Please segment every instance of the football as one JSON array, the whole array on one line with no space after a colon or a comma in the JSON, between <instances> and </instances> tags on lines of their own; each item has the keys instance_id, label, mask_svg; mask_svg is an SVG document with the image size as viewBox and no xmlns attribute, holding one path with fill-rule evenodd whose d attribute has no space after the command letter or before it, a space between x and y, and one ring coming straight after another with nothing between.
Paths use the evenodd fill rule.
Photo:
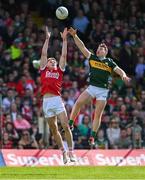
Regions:
<instances>
[{"instance_id":1,"label":"football","mask_svg":"<svg viewBox=\"0 0 145 180\"><path fill-rule=\"evenodd\" d=\"M66 7L62 6L61 6L57 8L56 11L56 17L61 20L63 20L67 18L68 16L68 9Z\"/></svg>"},{"instance_id":2,"label":"football","mask_svg":"<svg viewBox=\"0 0 145 180\"><path fill-rule=\"evenodd\" d=\"M33 60L32 62L33 66L35 69L39 69L40 65L40 60Z\"/></svg>"}]
</instances>

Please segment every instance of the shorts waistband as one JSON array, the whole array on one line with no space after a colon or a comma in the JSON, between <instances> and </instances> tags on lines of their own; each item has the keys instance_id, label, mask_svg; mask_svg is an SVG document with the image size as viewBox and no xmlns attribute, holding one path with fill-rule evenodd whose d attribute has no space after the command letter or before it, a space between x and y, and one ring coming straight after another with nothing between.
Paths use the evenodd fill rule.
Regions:
<instances>
[{"instance_id":1,"label":"shorts waistband","mask_svg":"<svg viewBox=\"0 0 145 180\"><path fill-rule=\"evenodd\" d=\"M51 97L43 97L43 100L47 99L51 99L62 98L59 96L51 96L53 97L49 96Z\"/></svg>"}]
</instances>

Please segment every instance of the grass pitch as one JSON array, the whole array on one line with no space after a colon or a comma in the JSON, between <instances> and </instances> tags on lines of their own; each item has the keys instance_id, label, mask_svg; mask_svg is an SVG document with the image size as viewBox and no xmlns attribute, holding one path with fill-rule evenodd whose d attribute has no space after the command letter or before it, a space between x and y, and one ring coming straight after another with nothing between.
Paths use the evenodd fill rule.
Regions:
<instances>
[{"instance_id":1,"label":"grass pitch","mask_svg":"<svg viewBox=\"0 0 145 180\"><path fill-rule=\"evenodd\" d=\"M58 167L59 166L55 167L1 167L0 170L0 179L11 179L9 180L18 179L67 179L97 179L95 180L102 179L116 179L114 180L121 179L145 179L145 167L138 166L134 167L119 167L107 166L101 167L95 166L97 167L91 166L93 167L87 166L64 166Z\"/></svg>"}]
</instances>

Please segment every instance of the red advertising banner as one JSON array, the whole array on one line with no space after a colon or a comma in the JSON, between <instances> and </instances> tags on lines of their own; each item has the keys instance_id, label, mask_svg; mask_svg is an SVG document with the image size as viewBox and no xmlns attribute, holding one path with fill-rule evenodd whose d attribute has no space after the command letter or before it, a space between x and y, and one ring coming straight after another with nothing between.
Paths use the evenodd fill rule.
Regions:
<instances>
[{"instance_id":1,"label":"red advertising banner","mask_svg":"<svg viewBox=\"0 0 145 180\"><path fill-rule=\"evenodd\" d=\"M74 153L76 157L77 161L74 163L70 163L67 165L75 165L84 166L88 165L95 166L145 166L145 150L75 150ZM57 150L2 150L2 153L6 166L55 166L64 165L62 159L61 151Z\"/></svg>"}]
</instances>

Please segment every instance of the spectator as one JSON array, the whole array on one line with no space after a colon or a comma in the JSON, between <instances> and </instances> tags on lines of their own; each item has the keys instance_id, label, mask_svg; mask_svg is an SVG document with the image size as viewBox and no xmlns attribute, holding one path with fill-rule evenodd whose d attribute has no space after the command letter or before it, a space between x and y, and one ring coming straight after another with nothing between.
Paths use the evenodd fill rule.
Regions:
<instances>
[{"instance_id":1,"label":"spectator","mask_svg":"<svg viewBox=\"0 0 145 180\"><path fill-rule=\"evenodd\" d=\"M70 89L72 86L72 81L71 83L69 75L64 75L63 79L64 81L63 80L63 85L62 85L64 89Z\"/></svg>"},{"instance_id":2,"label":"spectator","mask_svg":"<svg viewBox=\"0 0 145 180\"><path fill-rule=\"evenodd\" d=\"M98 149L108 149L108 142L104 135L104 133L103 129L100 129L97 134L97 137L95 143L95 148Z\"/></svg>"},{"instance_id":3,"label":"spectator","mask_svg":"<svg viewBox=\"0 0 145 180\"><path fill-rule=\"evenodd\" d=\"M131 139L127 137L127 133L126 129L121 129L119 143L118 144L118 148L121 149L128 149L132 148L132 144Z\"/></svg>"},{"instance_id":4,"label":"spectator","mask_svg":"<svg viewBox=\"0 0 145 180\"><path fill-rule=\"evenodd\" d=\"M134 137L133 143L133 147L136 149L141 149L143 146L143 141L141 137L141 133L139 132L135 132Z\"/></svg>"},{"instance_id":5,"label":"spectator","mask_svg":"<svg viewBox=\"0 0 145 180\"><path fill-rule=\"evenodd\" d=\"M14 122L14 128L15 126L16 130L20 130L18 131L26 129L30 129L31 127L30 123L25 119L21 117L23 116L19 115L21 114L17 114L16 120Z\"/></svg>"},{"instance_id":6,"label":"spectator","mask_svg":"<svg viewBox=\"0 0 145 180\"><path fill-rule=\"evenodd\" d=\"M19 42L20 43L18 39L16 39L15 41L14 39L12 46L11 44L10 51L12 60L17 60L22 56L22 52L19 46Z\"/></svg>"},{"instance_id":7,"label":"spectator","mask_svg":"<svg viewBox=\"0 0 145 180\"><path fill-rule=\"evenodd\" d=\"M119 119L117 118L112 118L110 123L110 127L108 128L107 129L107 137L109 141L110 148L114 149L115 148L116 150L117 146L118 142L119 144L120 135L121 129L120 131L119 123Z\"/></svg>"},{"instance_id":8,"label":"spectator","mask_svg":"<svg viewBox=\"0 0 145 180\"><path fill-rule=\"evenodd\" d=\"M41 140L42 136L43 135L39 133L39 130L37 121L34 121L31 126L32 126L31 129L31 137L37 141L35 142L39 142Z\"/></svg>"},{"instance_id":9,"label":"spectator","mask_svg":"<svg viewBox=\"0 0 145 180\"><path fill-rule=\"evenodd\" d=\"M79 29L78 30L81 34L85 34L86 31L88 26L89 22L88 18L86 17L81 9L79 9L77 13L77 15L73 20L73 26L75 29Z\"/></svg>"},{"instance_id":10,"label":"spectator","mask_svg":"<svg viewBox=\"0 0 145 180\"><path fill-rule=\"evenodd\" d=\"M82 149L83 148L83 144L82 143L83 139L79 130L77 126L75 126L73 132L74 148L77 149Z\"/></svg>"},{"instance_id":11,"label":"spectator","mask_svg":"<svg viewBox=\"0 0 145 180\"><path fill-rule=\"evenodd\" d=\"M38 148L38 144L37 144L36 140L35 140L32 138L31 137L29 131L25 130L22 131L22 136L19 142L18 143L18 148L21 149L37 149Z\"/></svg>"},{"instance_id":12,"label":"spectator","mask_svg":"<svg viewBox=\"0 0 145 180\"><path fill-rule=\"evenodd\" d=\"M20 112L18 112L16 103L12 103L11 105L10 112L12 119L13 123L16 119L17 117L17 114Z\"/></svg>"},{"instance_id":13,"label":"spectator","mask_svg":"<svg viewBox=\"0 0 145 180\"><path fill-rule=\"evenodd\" d=\"M118 95L117 94L117 90L116 92L115 90L111 92L110 95L109 99L108 100L109 112L111 113L114 109L115 108Z\"/></svg>"},{"instance_id":14,"label":"spectator","mask_svg":"<svg viewBox=\"0 0 145 180\"><path fill-rule=\"evenodd\" d=\"M29 122L33 121L32 120L32 115L33 115L31 106L30 105L28 100L24 100L22 108L22 114L24 119L25 119Z\"/></svg>"},{"instance_id":15,"label":"spectator","mask_svg":"<svg viewBox=\"0 0 145 180\"><path fill-rule=\"evenodd\" d=\"M3 143L2 148L5 149L13 149L13 141L9 139L9 136L7 132L6 131L3 135Z\"/></svg>"},{"instance_id":16,"label":"spectator","mask_svg":"<svg viewBox=\"0 0 145 180\"><path fill-rule=\"evenodd\" d=\"M2 105L3 103L4 110L5 112L9 110L10 107L12 102L14 102L14 91L12 89L8 89L7 94L7 95L3 100Z\"/></svg>"},{"instance_id":17,"label":"spectator","mask_svg":"<svg viewBox=\"0 0 145 180\"><path fill-rule=\"evenodd\" d=\"M91 131L90 125L90 121L89 116L84 116L82 122L83 123L78 125L78 129L80 133L81 139L81 143L82 143L84 148L86 149L90 147L89 146L88 142Z\"/></svg>"},{"instance_id":18,"label":"spectator","mask_svg":"<svg viewBox=\"0 0 145 180\"><path fill-rule=\"evenodd\" d=\"M135 53L131 48L130 42L126 41L123 48L120 52L120 67L126 72L130 75L134 75L133 71L134 72L135 65L137 61L137 57Z\"/></svg>"},{"instance_id":19,"label":"spectator","mask_svg":"<svg viewBox=\"0 0 145 180\"><path fill-rule=\"evenodd\" d=\"M78 125L78 128L80 132L81 136L88 137L90 133L90 129L91 131L90 126L90 122L89 115L88 117L87 115L83 117L82 123Z\"/></svg>"},{"instance_id":20,"label":"spectator","mask_svg":"<svg viewBox=\"0 0 145 180\"><path fill-rule=\"evenodd\" d=\"M5 125L5 132L7 132L9 137L9 140L13 141L15 144L16 147L17 141L19 138L19 136L17 132L14 127L13 123L11 122L7 122Z\"/></svg>"},{"instance_id":21,"label":"spectator","mask_svg":"<svg viewBox=\"0 0 145 180\"><path fill-rule=\"evenodd\" d=\"M145 69L144 58L143 57L139 57L138 63L136 65L135 69L136 77L138 80L143 78L143 77L145 73Z\"/></svg>"},{"instance_id":22,"label":"spectator","mask_svg":"<svg viewBox=\"0 0 145 180\"><path fill-rule=\"evenodd\" d=\"M125 104L123 104L124 105L121 105L119 113L118 111L119 115L119 116L121 120L121 124L124 125L126 125L129 118L128 111L127 113L127 108Z\"/></svg>"}]
</instances>

